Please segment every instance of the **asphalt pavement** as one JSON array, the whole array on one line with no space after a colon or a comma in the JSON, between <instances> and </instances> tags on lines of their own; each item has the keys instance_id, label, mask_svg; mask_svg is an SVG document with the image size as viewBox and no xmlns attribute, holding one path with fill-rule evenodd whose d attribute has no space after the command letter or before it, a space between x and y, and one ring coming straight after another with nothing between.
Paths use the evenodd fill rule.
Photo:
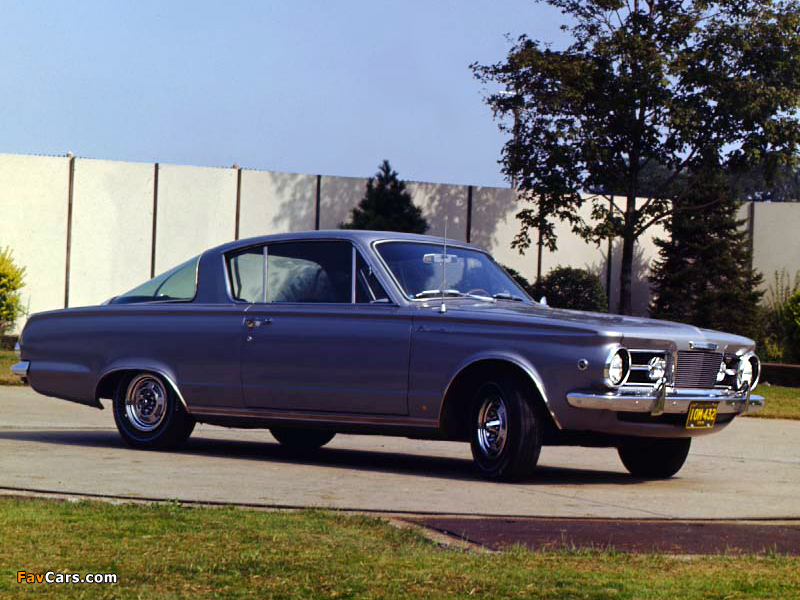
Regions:
<instances>
[{"instance_id":1,"label":"asphalt pavement","mask_svg":"<svg viewBox=\"0 0 800 600\"><path fill-rule=\"evenodd\" d=\"M377 436L338 435L328 446L309 456L297 457L286 451L264 430L233 430L199 424L184 450L166 452L136 451L125 446L115 431L111 410L99 410L39 395L25 387L0 387L0 493L28 492L276 507L321 507L417 515L667 520L716 519L755 520L800 520L800 421L741 418L719 434L696 439L685 467L673 480L643 481L628 476L613 449L543 448L537 475L525 483L501 484L484 481L473 472L469 447L461 443L423 441Z\"/></svg>"}]
</instances>

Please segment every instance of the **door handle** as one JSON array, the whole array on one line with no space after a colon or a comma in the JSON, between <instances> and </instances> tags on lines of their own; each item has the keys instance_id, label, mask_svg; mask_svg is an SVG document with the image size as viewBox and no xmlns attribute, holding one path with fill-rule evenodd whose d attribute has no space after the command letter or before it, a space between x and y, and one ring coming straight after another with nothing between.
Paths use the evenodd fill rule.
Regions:
<instances>
[{"instance_id":1,"label":"door handle","mask_svg":"<svg viewBox=\"0 0 800 600\"><path fill-rule=\"evenodd\" d=\"M249 318L245 319L245 324L248 329L252 329L258 327L259 327L263 324L272 324L272 318Z\"/></svg>"}]
</instances>

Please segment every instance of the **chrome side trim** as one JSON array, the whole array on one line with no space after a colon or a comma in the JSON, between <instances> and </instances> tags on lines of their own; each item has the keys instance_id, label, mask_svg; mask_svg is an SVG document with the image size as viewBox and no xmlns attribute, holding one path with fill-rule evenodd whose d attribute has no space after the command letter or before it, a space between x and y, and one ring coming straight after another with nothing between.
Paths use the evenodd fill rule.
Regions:
<instances>
[{"instance_id":1,"label":"chrome side trim","mask_svg":"<svg viewBox=\"0 0 800 600\"><path fill-rule=\"evenodd\" d=\"M452 377L445 388L440 404L440 413L444 406L444 402L453 383L464 370L473 365L479 362L487 360L497 360L509 362L522 369L531 380L542 398L552 418L558 429L564 429L560 422L545 391L543 383L537 372L531 367L522 361L512 356L500 354L490 354L476 357L460 367Z\"/></svg>"},{"instance_id":2,"label":"chrome side trim","mask_svg":"<svg viewBox=\"0 0 800 600\"><path fill-rule=\"evenodd\" d=\"M318 422L340 424L367 425L379 425L403 427L417 427L438 428L438 422L434 419L423 419L400 416L388 416L342 413L319 413L250 408L208 407L196 407L188 411L191 415L204 416L258 418L267 420Z\"/></svg>"},{"instance_id":3,"label":"chrome side trim","mask_svg":"<svg viewBox=\"0 0 800 600\"><path fill-rule=\"evenodd\" d=\"M605 394L578 391L567 394L567 403L576 408L608 410L619 412L649 412L655 415L665 413L687 413L690 401L715 401L720 403L718 409L719 414L755 412L764 406L764 397L746 393L732 393L725 390L703 390L669 389L665 388L659 395L649 394L645 395L609 393ZM661 412L655 412L661 407Z\"/></svg>"},{"instance_id":4,"label":"chrome side trim","mask_svg":"<svg viewBox=\"0 0 800 600\"><path fill-rule=\"evenodd\" d=\"M27 378L28 372L30 365L30 361L21 361L17 363L12 365L10 369L12 374L23 379Z\"/></svg>"},{"instance_id":5,"label":"chrome side trim","mask_svg":"<svg viewBox=\"0 0 800 600\"><path fill-rule=\"evenodd\" d=\"M165 379L175 393L178 397L187 412L190 412L188 405L175 382L170 375L160 369L149 366L144 367L136 366L127 366L123 367L115 368L103 373L98 379L98 383L95 387L94 398L99 400L98 393L99 382L112 373L123 371L146 371L158 374Z\"/></svg>"}]
</instances>

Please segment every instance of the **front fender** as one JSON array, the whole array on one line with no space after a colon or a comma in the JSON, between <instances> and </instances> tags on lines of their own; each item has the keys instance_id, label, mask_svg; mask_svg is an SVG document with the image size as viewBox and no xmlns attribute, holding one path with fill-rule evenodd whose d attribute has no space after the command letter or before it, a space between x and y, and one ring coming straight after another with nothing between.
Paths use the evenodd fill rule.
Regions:
<instances>
[{"instance_id":1,"label":"front fender","mask_svg":"<svg viewBox=\"0 0 800 600\"><path fill-rule=\"evenodd\" d=\"M444 406L444 401L453 384L465 370L483 361L495 360L510 363L522 370L537 390L544 402L556 426L561 429L561 425L550 401L543 380L535 366L523 356L514 352L499 350L483 351L472 355L462 361L452 372L444 392L440 406Z\"/></svg>"}]
</instances>

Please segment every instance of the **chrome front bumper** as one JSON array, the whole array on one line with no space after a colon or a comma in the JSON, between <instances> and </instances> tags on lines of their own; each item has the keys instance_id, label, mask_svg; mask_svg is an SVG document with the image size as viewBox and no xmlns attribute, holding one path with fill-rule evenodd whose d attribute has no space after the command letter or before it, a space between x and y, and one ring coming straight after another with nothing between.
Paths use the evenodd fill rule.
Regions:
<instances>
[{"instance_id":1,"label":"chrome front bumper","mask_svg":"<svg viewBox=\"0 0 800 600\"><path fill-rule=\"evenodd\" d=\"M733 393L727 390L700 390L667 388L665 395L652 392L643 394L614 392L603 393L576 391L567 394L567 400L570 405L577 408L611 410L609 411L648 413L655 415L666 413L687 413L690 402L701 401L711 401L718 402L718 414L738 413L740 414L757 411L764 406L764 397L748 393Z\"/></svg>"},{"instance_id":2,"label":"chrome front bumper","mask_svg":"<svg viewBox=\"0 0 800 600\"><path fill-rule=\"evenodd\" d=\"M28 374L30 363L29 361L21 361L11 366L11 370L12 374L22 379L26 379Z\"/></svg>"}]
</instances>

